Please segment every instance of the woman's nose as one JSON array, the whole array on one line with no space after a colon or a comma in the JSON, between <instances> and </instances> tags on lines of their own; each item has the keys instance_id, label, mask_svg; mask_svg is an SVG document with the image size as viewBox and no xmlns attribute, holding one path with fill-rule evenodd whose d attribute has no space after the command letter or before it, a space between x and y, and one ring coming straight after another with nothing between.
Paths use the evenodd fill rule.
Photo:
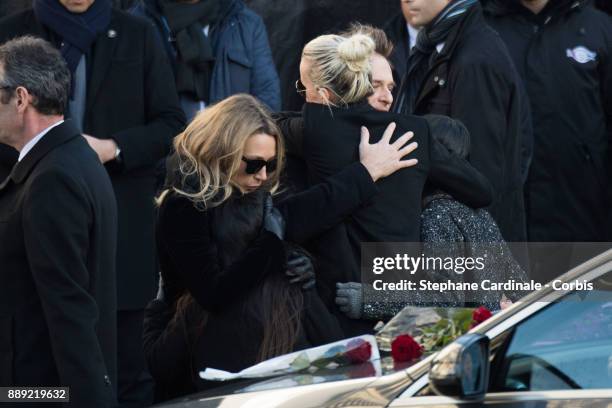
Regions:
<instances>
[{"instance_id":1,"label":"woman's nose","mask_svg":"<svg viewBox=\"0 0 612 408\"><path fill-rule=\"evenodd\" d=\"M256 179L263 181L267 180L267 173L266 168L264 165L260 170L260 171L255 174Z\"/></svg>"}]
</instances>

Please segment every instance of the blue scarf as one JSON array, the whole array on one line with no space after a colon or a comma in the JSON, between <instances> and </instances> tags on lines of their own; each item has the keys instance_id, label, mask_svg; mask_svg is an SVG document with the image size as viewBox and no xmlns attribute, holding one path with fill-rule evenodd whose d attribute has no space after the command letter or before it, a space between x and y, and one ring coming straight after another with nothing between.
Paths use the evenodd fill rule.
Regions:
<instances>
[{"instance_id":1,"label":"blue scarf","mask_svg":"<svg viewBox=\"0 0 612 408\"><path fill-rule=\"evenodd\" d=\"M429 63L432 55L438 44L444 42L453 27L478 0L453 0L442 10L434 20L422 29L417 36L416 43L408 59L406 75L404 75L400 89L398 93L398 100L393 108L393 112L413 114L417 97L429 69Z\"/></svg>"},{"instance_id":2,"label":"blue scarf","mask_svg":"<svg viewBox=\"0 0 612 408\"><path fill-rule=\"evenodd\" d=\"M78 14L70 12L56 0L33 0L33 10L38 21L62 38L61 53L67 64L70 71L74 74L82 55L88 53L98 34L107 29L110 22L112 6L110 0L95 0L91 6L83 13Z\"/></svg>"}]
</instances>

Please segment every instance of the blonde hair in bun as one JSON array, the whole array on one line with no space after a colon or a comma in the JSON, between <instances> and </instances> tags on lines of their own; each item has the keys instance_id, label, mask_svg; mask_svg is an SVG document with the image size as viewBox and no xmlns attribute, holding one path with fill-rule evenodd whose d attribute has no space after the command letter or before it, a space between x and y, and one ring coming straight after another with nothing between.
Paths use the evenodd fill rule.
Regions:
<instances>
[{"instance_id":1,"label":"blonde hair in bun","mask_svg":"<svg viewBox=\"0 0 612 408\"><path fill-rule=\"evenodd\" d=\"M347 38L338 45L338 52L340 56L345 62L350 70L357 73L369 71L370 67L369 59L375 47L374 41L369 37L363 34L356 34Z\"/></svg>"},{"instance_id":2,"label":"blonde hair in bun","mask_svg":"<svg viewBox=\"0 0 612 408\"><path fill-rule=\"evenodd\" d=\"M326 88L332 91L342 103L348 104L360 101L370 95L373 90L371 83L371 65L370 60L375 48L375 43L369 36L360 33L345 37L334 35L322 35L307 43L303 50L302 57L307 59L312 63L309 74L310 78L316 88ZM327 102L333 104L331 100Z\"/></svg>"}]
</instances>

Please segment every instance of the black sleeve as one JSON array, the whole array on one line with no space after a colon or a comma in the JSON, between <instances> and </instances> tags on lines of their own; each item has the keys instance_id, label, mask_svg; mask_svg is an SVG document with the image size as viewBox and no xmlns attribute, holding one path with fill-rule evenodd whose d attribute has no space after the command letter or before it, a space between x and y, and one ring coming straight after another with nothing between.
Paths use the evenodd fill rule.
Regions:
<instances>
[{"instance_id":1,"label":"black sleeve","mask_svg":"<svg viewBox=\"0 0 612 408\"><path fill-rule=\"evenodd\" d=\"M122 169L126 171L145 166L151 166L167 155L170 151L172 140L183 128L185 124L185 116L180 106L171 67L164 50L159 44L155 28L148 23L145 35L145 76L144 80L145 98L145 112L146 124L122 130L110 136L121 150L122 158Z\"/></svg>"},{"instance_id":2,"label":"black sleeve","mask_svg":"<svg viewBox=\"0 0 612 408\"><path fill-rule=\"evenodd\" d=\"M428 181L438 188L449 194L455 199L470 207L475 208L485 207L491 204L493 195L491 185L487 178L483 175L465 160L451 153L431 136L430 155L431 153L431 163L430 172L428 176Z\"/></svg>"},{"instance_id":3,"label":"black sleeve","mask_svg":"<svg viewBox=\"0 0 612 408\"><path fill-rule=\"evenodd\" d=\"M57 366L60 384L70 385L70 401L74 406L93 407L106 406L103 401L110 403L113 397L111 388L107 386L104 379L108 375L97 333L98 305L88 290L93 279L87 267L86 255L91 244L89 229L95 220L88 194L76 180L64 170L57 169L49 171L33 179L23 203L23 226L26 254L48 328L53 356Z\"/></svg>"},{"instance_id":4,"label":"black sleeve","mask_svg":"<svg viewBox=\"0 0 612 408\"><path fill-rule=\"evenodd\" d=\"M0 183L9 175L18 158L18 152L13 148L7 145L0 143Z\"/></svg>"},{"instance_id":5,"label":"black sleeve","mask_svg":"<svg viewBox=\"0 0 612 408\"><path fill-rule=\"evenodd\" d=\"M163 279L173 280L178 279L204 309L210 311L218 310L233 300L240 299L268 273L284 270L286 260L283 243L275 234L263 230L245 252L227 268L223 270L219 259L217 245L212 238L209 223L209 213L198 210L189 199L170 194L164 201L161 207L158 233L162 235L158 241L168 255L178 276L167 277L168 271L162 270Z\"/></svg>"},{"instance_id":6,"label":"black sleeve","mask_svg":"<svg viewBox=\"0 0 612 408\"><path fill-rule=\"evenodd\" d=\"M275 205L282 213L286 222L286 240L300 244L307 241L337 224L373 197L378 191L370 175L366 169L359 161L350 165L340 172L330 177L324 182L314 186L300 193L291 196Z\"/></svg>"},{"instance_id":7,"label":"black sleeve","mask_svg":"<svg viewBox=\"0 0 612 408\"><path fill-rule=\"evenodd\" d=\"M188 355L189 345L185 332L174 326L169 326L169 323L172 318L175 310L163 301L157 300L153 300L147 306L144 312L143 335L143 348L148 367L151 374L157 383L171 384L175 382L176 375L186 371L186 367L189 367Z\"/></svg>"},{"instance_id":8,"label":"black sleeve","mask_svg":"<svg viewBox=\"0 0 612 408\"><path fill-rule=\"evenodd\" d=\"M287 153L301 158L303 154L302 149L303 144L304 124L302 116L302 112L287 111L272 113L273 118L280 129L285 141L285 149Z\"/></svg>"}]
</instances>

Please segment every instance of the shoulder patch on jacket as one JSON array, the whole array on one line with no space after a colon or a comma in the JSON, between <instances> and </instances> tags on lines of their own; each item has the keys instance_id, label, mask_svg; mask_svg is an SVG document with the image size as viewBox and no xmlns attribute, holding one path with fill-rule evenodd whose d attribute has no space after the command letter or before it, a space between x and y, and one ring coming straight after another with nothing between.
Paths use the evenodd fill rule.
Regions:
<instances>
[{"instance_id":1,"label":"shoulder patch on jacket","mask_svg":"<svg viewBox=\"0 0 612 408\"><path fill-rule=\"evenodd\" d=\"M583 46L577 46L572 49L567 48L566 53L567 57L573 59L579 63L583 64L587 63L591 61L596 61L597 53L592 51L587 48Z\"/></svg>"}]
</instances>

